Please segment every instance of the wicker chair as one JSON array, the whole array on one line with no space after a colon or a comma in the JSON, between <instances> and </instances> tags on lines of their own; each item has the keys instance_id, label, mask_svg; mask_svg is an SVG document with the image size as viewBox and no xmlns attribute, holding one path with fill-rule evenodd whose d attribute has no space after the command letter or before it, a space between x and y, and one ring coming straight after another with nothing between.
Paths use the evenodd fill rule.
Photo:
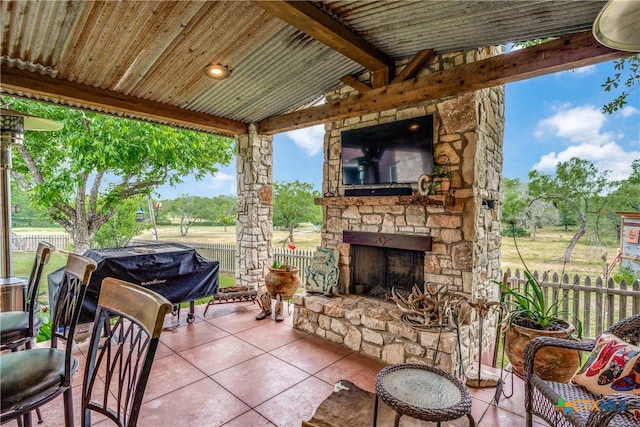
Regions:
<instances>
[{"instance_id":1,"label":"wicker chair","mask_svg":"<svg viewBox=\"0 0 640 427\"><path fill-rule=\"evenodd\" d=\"M546 346L553 346L569 348L584 351L591 351L595 346L596 340L583 342L557 338L545 338L539 337L532 340L526 347L524 359L526 426L531 427L534 415L539 416L553 426L572 426L599 427L608 425L618 427L631 426L640 427L640 422L627 412L606 409L623 407L630 409L640 409L640 397L628 394L615 394L599 397L591 393L584 387L570 383L560 383L543 380L533 373L533 365L536 352ZM612 326L606 331L634 345L640 345L640 315L634 315ZM559 410L557 406L561 399L567 402L579 400L595 401L600 400L600 408L596 410L571 410L567 411Z\"/></svg>"}]
</instances>

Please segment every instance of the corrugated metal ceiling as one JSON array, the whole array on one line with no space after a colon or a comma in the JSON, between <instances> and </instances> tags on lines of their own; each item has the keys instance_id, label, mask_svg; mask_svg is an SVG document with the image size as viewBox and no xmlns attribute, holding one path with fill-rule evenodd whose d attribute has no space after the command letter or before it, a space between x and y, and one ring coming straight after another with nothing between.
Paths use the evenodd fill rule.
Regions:
<instances>
[{"instance_id":1,"label":"corrugated metal ceiling","mask_svg":"<svg viewBox=\"0 0 640 427\"><path fill-rule=\"evenodd\" d=\"M303 34L253 3L244 1L3 1L1 6L2 20L2 59L4 65L28 69L62 79L190 110L248 123L274 116L306 104L339 85L341 77L363 71L362 66ZM319 7L394 59L409 58L424 49L433 49L439 53L476 48L519 40L564 35L589 28L605 1L339 1L314 2ZM202 72L207 64L226 64L232 71L231 77L223 81L212 81Z\"/></svg>"}]
</instances>

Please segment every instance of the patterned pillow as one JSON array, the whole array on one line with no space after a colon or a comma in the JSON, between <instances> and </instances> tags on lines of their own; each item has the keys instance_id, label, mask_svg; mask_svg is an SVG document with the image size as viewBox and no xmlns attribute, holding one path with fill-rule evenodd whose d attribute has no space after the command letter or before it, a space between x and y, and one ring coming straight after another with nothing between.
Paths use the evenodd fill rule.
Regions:
<instances>
[{"instance_id":1,"label":"patterned pillow","mask_svg":"<svg viewBox=\"0 0 640 427\"><path fill-rule=\"evenodd\" d=\"M605 333L601 335L589 357L582 368L572 377L572 382L583 386L593 393L599 396L620 393L640 395L640 347L627 343L613 335ZM634 415L640 419L640 410L636 410Z\"/></svg>"}]
</instances>

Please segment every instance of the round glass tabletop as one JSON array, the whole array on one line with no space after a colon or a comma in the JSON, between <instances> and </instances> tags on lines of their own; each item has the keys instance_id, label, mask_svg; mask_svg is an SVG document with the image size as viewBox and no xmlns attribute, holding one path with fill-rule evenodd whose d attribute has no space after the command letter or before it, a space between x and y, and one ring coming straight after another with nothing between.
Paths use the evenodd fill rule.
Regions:
<instances>
[{"instance_id":1,"label":"round glass tabletop","mask_svg":"<svg viewBox=\"0 0 640 427\"><path fill-rule=\"evenodd\" d=\"M404 403L418 408L429 409L444 409L458 404L462 399L462 394L458 386L449 379L431 370L414 368L406 368L387 373L382 380L382 385L388 394Z\"/></svg>"}]
</instances>

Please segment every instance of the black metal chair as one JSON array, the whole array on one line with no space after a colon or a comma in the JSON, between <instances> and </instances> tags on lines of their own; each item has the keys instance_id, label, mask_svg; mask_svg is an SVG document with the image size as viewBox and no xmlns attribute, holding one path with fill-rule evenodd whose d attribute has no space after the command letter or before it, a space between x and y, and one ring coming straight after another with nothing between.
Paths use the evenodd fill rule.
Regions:
<instances>
[{"instance_id":1,"label":"black metal chair","mask_svg":"<svg viewBox=\"0 0 640 427\"><path fill-rule=\"evenodd\" d=\"M92 411L107 417L120 427L136 427L144 393L166 315L172 311L172 304L164 297L146 288L117 279L107 277L102 282L94 324L85 370L82 401L82 427L91 426Z\"/></svg>"},{"instance_id":2,"label":"black metal chair","mask_svg":"<svg viewBox=\"0 0 640 427\"><path fill-rule=\"evenodd\" d=\"M532 427L533 415L537 415L553 426L568 427L601 427L609 425L619 427L638 427L640 423L629 412L622 412L615 408L640 409L640 396L620 393L598 397L580 385L569 383L561 383L543 380L533 372L535 356L537 351L544 347L549 346L561 347L584 351L593 351L597 340L583 342L559 338L549 338L539 337L532 340L526 347L524 358L526 427ZM636 345L640 345L640 313L623 320L612 326L606 332L616 336L627 342ZM561 401L568 402L594 402L601 401L597 407L580 410L563 411L558 409L558 405Z\"/></svg>"},{"instance_id":3,"label":"black metal chair","mask_svg":"<svg viewBox=\"0 0 640 427\"><path fill-rule=\"evenodd\" d=\"M32 342L36 337L42 324L42 320L37 315L36 311L38 308L38 297L40 286L40 282L44 266L48 263L50 257L50 253L55 250L53 246L45 242L39 242L36 253L33 266L28 280L23 310L21 311L9 311L0 313L0 350L9 350L16 351L23 345L28 349L32 347Z\"/></svg>"},{"instance_id":4,"label":"black metal chair","mask_svg":"<svg viewBox=\"0 0 640 427\"><path fill-rule=\"evenodd\" d=\"M55 296L52 311L52 336L50 348L34 348L0 355L0 384L1 408L0 423L21 417L26 427L31 427L31 412L52 400L61 394L64 396L65 426L73 426L72 388L72 376L77 371L79 362L76 357L72 355L74 334L79 317L82 303L91 274L97 266L94 260L72 253L68 257L62 281ZM58 348L58 340L65 340L65 349Z\"/></svg>"}]
</instances>

